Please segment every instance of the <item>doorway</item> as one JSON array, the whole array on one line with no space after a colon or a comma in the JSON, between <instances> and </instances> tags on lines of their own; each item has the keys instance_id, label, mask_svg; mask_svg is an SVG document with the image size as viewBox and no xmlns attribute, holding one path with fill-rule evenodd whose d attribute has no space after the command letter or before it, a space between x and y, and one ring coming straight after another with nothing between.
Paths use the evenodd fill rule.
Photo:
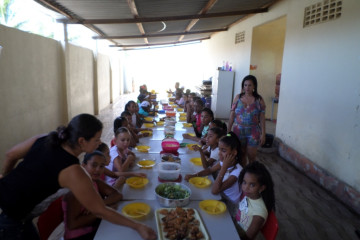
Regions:
<instances>
[{"instance_id":1,"label":"doorway","mask_svg":"<svg viewBox=\"0 0 360 240\"><path fill-rule=\"evenodd\" d=\"M266 109L265 118L268 120L266 125L267 133L275 134L278 104L277 104L280 100L280 94L276 99L276 92L279 93L280 85L281 81L276 81L277 77L281 76L282 62L285 38L286 30L286 16L274 20L253 28L250 67L250 74L256 76L258 83L258 91L265 101Z\"/></svg>"}]
</instances>

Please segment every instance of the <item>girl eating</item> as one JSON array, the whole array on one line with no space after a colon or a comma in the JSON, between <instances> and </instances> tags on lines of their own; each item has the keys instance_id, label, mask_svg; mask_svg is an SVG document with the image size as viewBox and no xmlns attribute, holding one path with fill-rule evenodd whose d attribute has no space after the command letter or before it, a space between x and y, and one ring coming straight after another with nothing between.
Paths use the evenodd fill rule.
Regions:
<instances>
[{"instance_id":1,"label":"girl eating","mask_svg":"<svg viewBox=\"0 0 360 240\"><path fill-rule=\"evenodd\" d=\"M125 172L134 165L135 159L135 154L128 149L130 142L131 135L127 128L121 127L116 130L115 137L115 146L111 147L110 152L111 159L109 164L106 168L114 172ZM119 188L124 182L124 178L113 178L106 176L106 182L110 185L116 187L114 188Z\"/></svg>"},{"instance_id":2,"label":"girl eating","mask_svg":"<svg viewBox=\"0 0 360 240\"><path fill-rule=\"evenodd\" d=\"M72 192L70 192L64 196L62 204L64 215L65 232L64 239L80 239L84 240L93 238L96 232L100 219L95 215L87 211L76 198ZM82 166L90 176L93 182L94 187L103 199L106 205L116 209L118 202L122 199L122 195L115 189L111 187L102 181L99 177L103 174L106 162L105 156L100 151L95 151L92 153L86 154L83 161Z\"/></svg>"}]
</instances>

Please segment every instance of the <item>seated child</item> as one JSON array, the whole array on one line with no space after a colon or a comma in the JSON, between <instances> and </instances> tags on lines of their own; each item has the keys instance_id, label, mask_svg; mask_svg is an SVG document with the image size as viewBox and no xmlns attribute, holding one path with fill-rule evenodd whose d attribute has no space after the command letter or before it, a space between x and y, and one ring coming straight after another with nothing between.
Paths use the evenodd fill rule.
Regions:
<instances>
[{"instance_id":1,"label":"seated child","mask_svg":"<svg viewBox=\"0 0 360 240\"><path fill-rule=\"evenodd\" d=\"M175 104L176 104L180 107L184 107L185 100L184 99L182 91L177 91L176 93L175 100Z\"/></svg>"},{"instance_id":2,"label":"seated child","mask_svg":"<svg viewBox=\"0 0 360 240\"><path fill-rule=\"evenodd\" d=\"M143 131L154 131L150 128L136 128L132 125L131 120L131 114L127 111L125 111L121 113L121 117L126 117L128 120L128 125L127 127L133 137L135 138L135 135L137 139L143 137L148 137L149 135L149 133L140 133Z\"/></svg>"},{"instance_id":3,"label":"seated child","mask_svg":"<svg viewBox=\"0 0 360 240\"><path fill-rule=\"evenodd\" d=\"M123 117L118 117L114 120L113 124L113 128L114 134L115 135L117 129L121 127L128 127L129 123L127 118ZM131 135L130 142L129 148L130 147L132 148L135 147L137 142L139 142L138 139L137 135L135 133L135 136ZM115 137L111 140L110 145L111 147L115 145L115 141L116 139Z\"/></svg>"},{"instance_id":4,"label":"seated child","mask_svg":"<svg viewBox=\"0 0 360 240\"><path fill-rule=\"evenodd\" d=\"M221 194L224 200L227 204L229 209L234 209L235 204L239 202L240 197L241 193L238 184L238 178L242 167L239 163L241 152L240 143L237 137L234 133L230 132L229 134L220 138L218 147L219 149L219 162L213 166L205 169L197 173L193 174L189 174L184 177L187 182L190 178L198 176L205 176L209 175L218 171L218 174L212 186L212 194Z\"/></svg>"},{"instance_id":5,"label":"seated child","mask_svg":"<svg viewBox=\"0 0 360 240\"><path fill-rule=\"evenodd\" d=\"M146 101L141 102L139 111L138 112L140 115L141 117L141 115L146 117L147 116L154 116L155 114L154 112L150 112L151 105L148 101L144 100Z\"/></svg>"},{"instance_id":6,"label":"seated child","mask_svg":"<svg viewBox=\"0 0 360 240\"><path fill-rule=\"evenodd\" d=\"M62 202L62 206L64 214L64 220L65 230L64 239L71 239L73 240L80 239L84 240L89 239L93 239L100 221L96 216L86 210L75 197L71 191L64 196ZM105 204L114 208L114 210L117 206L117 203L122 199L122 195L115 189L111 187L99 179L105 169L105 157L100 151L95 151L92 153L85 155L82 165L84 169L88 172L93 182L95 188L103 199Z\"/></svg>"},{"instance_id":7,"label":"seated child","mask_svg":"<svg viewBox=\"0 0 360 240\"><path fill-rule=\"evenodd\" d=\"M137 105L134 101L130 100L125 106L125 111L127 111L131 113L132 119L131 117L131 122L134 127L139 128L142 126L143 122L143 121L138 113L138 103Z\"/></svg>"},{"instance_id":8,"label":"seated child","mask_svg":"<svg viewBox=\"0 0 360 240\"><path fill-rule=\"evenodd\" d=\"M264 165L257 161L255 161L245 166L241 173L239 179L242 191L244 197L238 205L236 212L236 218L237 226L241 239L254 239L264 225L267 219L268 213L275 209L274 185L270 174Z\"/></svg>"},{"instance_id":9,"label":"seated child","mask_svg":"<svg viewBox=\"0 0 360 240\"><path fill-rule=\"evenodd\" d=\"M142 177L146 177L147 175L143 173L129 172L114 172L110 170L107 167L106 169L105 167L104 172L100 178L101 178L101 180L105 181L106 176L113 178L119 178L119 183L124 183L127 177L136 176ZM110 163L111 159L110 154L110 150L107 144L106 144L102 142L97 149L99 151L103 153L105 157L106 161L105 166L108 166Z\"/></svg>"},{"instance_id":10,"label":"seated child","mask_svg":"<svg viewBox=\"0 0 360 240\"><path fill-rule=\"evenodd\" d=\"M192 119L193 127L194 125L194 130L196 134L197 137L201 137L202 132L201 125L201 112L204 107L204 103L203 102L200 98L196 98L195 102L194 103L194 111Z\"/></svg>"},{"instance_id":11,"label":"seated child","mask_svg":"<svg viewBox=\"0 0 360 240\"><path fill-rule=\"evenodd\" d=\"M116 140L115 141L115 146L111 147L110 152L110 164L106 168L114 172L127 172L129 168L133 166L135 162L135 154L128 149L130 142L131 136L129 130L125 127L121 127L116 130L115 136ZM106 175L106 181L109 185L113 186L118 189L123 183L123 178L113 178Z\"/></svg>"},{"instance_id":12,"label":"seated child","mask_svg":"<svg viewBox=\"0 0 360 240\"><path fill-rule=\"evenodd\" d=\"M194 150L200 152L201 159L203 168L205 169L214 166L217 162L218 164L219 156L219 148L218 150L219 139L226 134L226 131L224 131L220 128L214 127L216 128L211 128L208 132L206 139L206 144L203 148L196 145L194 146Z\"/></svg>"},{"instance_id":13,"label":"seated child","mask_svg":"<svg viewBox=\"0 0 360 240\"><path fill-rule=\"evenodd\" d=\"M211 109L207 108L203 108L201 111L201 125L200 129L201 135L200 137L194 137L187 134L183 134L183 138L185 139L189 139L195 141L200 141L201 145L205 143L205 139L209 128L209 124L213 119L213 113Z\"/></svg>"}]
</instances>

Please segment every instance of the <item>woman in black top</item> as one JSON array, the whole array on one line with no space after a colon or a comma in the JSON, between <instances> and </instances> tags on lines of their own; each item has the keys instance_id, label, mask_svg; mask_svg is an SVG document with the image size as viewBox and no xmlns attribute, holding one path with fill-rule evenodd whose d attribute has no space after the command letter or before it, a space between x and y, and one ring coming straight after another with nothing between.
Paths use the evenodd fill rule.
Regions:
<instances>
[{"instance_id":1,"label":"woman in black top","mask_svg":"<svg viewBox=\"0 0 360 240\"><path fill-rule=\"evenodd\" d=\"M32 218L29 214L33 208L47 197L54 193L60 188L69 188L82 205L94 214L113 223L130 227L137 231L143 239L156 239L156 233L146 225L140 224L124 217L111 208L105 206L103 201L99 195L94 189L90 178L79 164L78 156L83 152L90 153L94 151L101 142L102 124L96 117L88 114L80 114L72 119L67 127L61 127L47 135L41 135L33 137L13 147L7 152L3 167L3 173L0 180L0 207L3 211L0 215L0 239L39 239L37 232L32 223ZM15 166L20 159L24 159L15 167Z\"/></svg>"}]
</instances>

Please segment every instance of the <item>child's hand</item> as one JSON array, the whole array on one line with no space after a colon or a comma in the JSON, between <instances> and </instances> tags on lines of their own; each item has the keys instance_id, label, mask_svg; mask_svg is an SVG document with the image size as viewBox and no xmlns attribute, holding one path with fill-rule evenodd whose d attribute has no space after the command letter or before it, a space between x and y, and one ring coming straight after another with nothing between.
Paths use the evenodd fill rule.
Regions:
<instances>
[{"instance_id":1,"label":"child's hand","mask_svg":"<svg viewBox=\"0 0 360 240\"><path fill-rule=\"evenodd\" d=\"M137 173L133 173L133 176L145 178L147 177L147 174L143 173L139 173L141 172Z\"/></svg>"},{"instance_id":2,"label":"child's hand","mask_svg":"<svg viewBox=\"0 0 360 240\"><path fill-rule=\"evenodd\" d=\"M235 154L226 154L226 155L223 161L223 165L222 167L226 168L226 169L234 165L235 163L235 156L236 158Z\"/></svg>"},{"instance_id":3,"label":"child's hand","mask_svg":"<svg viewBox=\"0 0 360 240\"><path fill-rule=\"evenodd\" d=\"M185 175L185 178L183 178L187 181L190 181L188 180L195 176L191 175L193 174L189 174Z\"/></svg>"},{"instance_id":4,"label":"child's hand","mask_svg":"<svg viewBox=\"0 0 360 240\"><path fill-rule=\"evenodd\" d=\"M189 135L186 133L182 134L183 138L186 139L190 139L190 135Z\"/></svg>"},{"instance_id":5,"label":"child's hand","mask_svg":"<svg viewBox=\"0 0 360 240\"><path fill-rule=\"evenodd\" d=\"M197 151L202 152L203 150L200 146L196 145L193 145L192 147L194 151Z\"/></svg>"}]
</instances>

